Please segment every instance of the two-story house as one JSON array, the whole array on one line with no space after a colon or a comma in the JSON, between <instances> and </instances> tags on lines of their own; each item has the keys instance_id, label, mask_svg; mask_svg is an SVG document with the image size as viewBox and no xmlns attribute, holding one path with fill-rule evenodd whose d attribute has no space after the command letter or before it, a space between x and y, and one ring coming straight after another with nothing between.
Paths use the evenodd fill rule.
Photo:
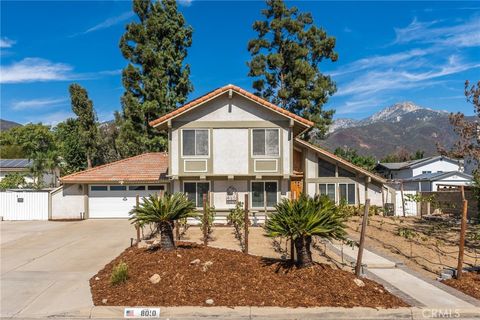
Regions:
<instances>
[{"instance_id":1,"label":"two-story house","mask_svg":"<svg viewBox=\"0 0 480 320\"><path fill-rule=\"evenodd\" d=\"M168 133L168 154L152 153L126 159L61 178L64 187L57 197L63 199L67 196L64 191L73 188L83 199L84 217L96 218L109 217L128 217L128 212L135 203L135 194L142 196L161 189L170 192L184 192L200 209L203 205L204 195L208 195L210 204L215 207L219 220L223 220L231 209L248 194L250 210L261 220L265 212L274 210L274 206L283 198L292 198L304 191L310 195L325 194L338 203L343 200L352 205L363 203L369 197L373 204L379 206L392 201L391 190L385 186L385 179L352 164L321 148L300 139L301 135L312 127L313 123L233 85L227 85L202 96L150 123L154 128ZM54 216L62 216L61 212L57 210Z\"/></svg>"}]
</instances>

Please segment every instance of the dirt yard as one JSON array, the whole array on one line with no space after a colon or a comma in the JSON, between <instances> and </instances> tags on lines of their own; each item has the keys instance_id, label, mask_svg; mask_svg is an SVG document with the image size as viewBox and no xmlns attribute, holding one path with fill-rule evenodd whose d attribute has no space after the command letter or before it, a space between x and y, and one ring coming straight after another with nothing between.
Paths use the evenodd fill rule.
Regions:
<instances>
[{"instance_id":1,"label":"dirt yard","mask_svg":"<svg viewBox=\"0 0 480 320\"><path fill-rule=\"evenodd\" d=\"M393 217L371 216L368 223L366 245L397 259L403 261L406 265L435 279L443 268L456 268L458 255L458 249L460 226L458 222L450 221L431 221L414 217ZM478 266L480 262L480 225L468 225L465 255L465 268ZM348 232L351 237L358 238L361 227L361 217L355 216L348 221Z\"/></svg>"},{"instance_id":2,"label":"dirt yard","mask_svg":"<svg viewBox=\"0 0 480 320\"><path fill-rule=\"evenodd\" d=\"M451 279L444 281L444 283L455 288L460 291L477 299L480 299L480 272L470 272L468 273L464 273L459 280L455 279Z\"/></svg>"},{"instance_id":3,"label":"dirt yard","mask_svg":"<svg viewBox=\"0 0 480 320\"><path fill-rule=\"evenodd\" d=\"M291 307L310 307L314 306L392 308L407 306L407 304L387 291L380 285L367 279L357 285L355 277L351 272L335 269L328 265L318 264L311 268L298 269L285 261L244 254L238 251L206 247L191 243L183 243L176 250L168 252L159 250L151 251L134 247L128 249L92 277L90 281L94 305L195 306L268 306ZM110 283L112 268L121 262L128 264L128 279L123 283L116 285ZM149 279L155 274L159 275L158 283L152 283Z\"/></svg>"}]
</instances>

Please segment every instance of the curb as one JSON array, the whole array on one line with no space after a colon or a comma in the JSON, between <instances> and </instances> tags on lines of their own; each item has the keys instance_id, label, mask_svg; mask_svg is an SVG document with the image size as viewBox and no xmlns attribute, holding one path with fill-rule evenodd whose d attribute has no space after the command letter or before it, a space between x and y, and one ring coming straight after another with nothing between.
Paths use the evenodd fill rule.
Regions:
<instances>
[{"instance_id":1,"label":"curb","mask_svg":"<svg viewBox=\"0 0 480 320\"><path fill-rule=\"evenodd\" d=\"M413 320L422 319L447 318L464 319L480 319L480 308L462 309L405 308L391 309L379 309L359 307L351 308L320 307L308 308L255 307L237 307L233 308L225 307L203 307L187 306L185 307L161 307L160 319L269 319L328 319L334 320L341 319L409 319ZM114 306L95 306L91 308L58 314L23 316L16 316L8 319L70 319L124 319L124 307Z\"/></svg>"}]
</instances>

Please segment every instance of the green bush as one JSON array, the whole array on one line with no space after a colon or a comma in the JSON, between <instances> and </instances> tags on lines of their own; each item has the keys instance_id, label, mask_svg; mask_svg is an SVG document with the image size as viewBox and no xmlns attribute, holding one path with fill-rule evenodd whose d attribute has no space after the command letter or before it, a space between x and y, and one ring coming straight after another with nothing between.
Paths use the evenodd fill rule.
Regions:
<instances>
[{"instance_id":1,"label":"green bush","mask_svg":"<svg viewBox=\"0 0 480 320\"><path fill-rule=\"evenodd\" d=\"M126 282L128 278L128 266L125 262L120 262L120 263L113 267L112 273L110 279L111 284L114 285L118 285L118 284Z\"/></svg>"}]
</instances>

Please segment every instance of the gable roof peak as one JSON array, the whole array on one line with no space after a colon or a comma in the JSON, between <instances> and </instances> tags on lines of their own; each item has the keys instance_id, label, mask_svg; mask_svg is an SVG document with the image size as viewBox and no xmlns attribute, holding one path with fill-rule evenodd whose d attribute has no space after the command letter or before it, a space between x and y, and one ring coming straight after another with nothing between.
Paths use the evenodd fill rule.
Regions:
<instances>
[{"instance_id":1,"label":"gable roof peak","mask_svg":"<svg viewBox=\"0 0 480 320\"><path fill-rule=\"evenodd\" d=\"M314 124L313 122L297 115L268 101L233 84L228 84L228 85L218 88L203 95L189 102L167 114L155 120L149 122L150 126L156 127L163 123L184 113L202 104L223 94L229 90L233 90L238 94L243 96L252 101L277 113L294 120L307 128L311 128Z\"/></svg>"}]
</instances>

